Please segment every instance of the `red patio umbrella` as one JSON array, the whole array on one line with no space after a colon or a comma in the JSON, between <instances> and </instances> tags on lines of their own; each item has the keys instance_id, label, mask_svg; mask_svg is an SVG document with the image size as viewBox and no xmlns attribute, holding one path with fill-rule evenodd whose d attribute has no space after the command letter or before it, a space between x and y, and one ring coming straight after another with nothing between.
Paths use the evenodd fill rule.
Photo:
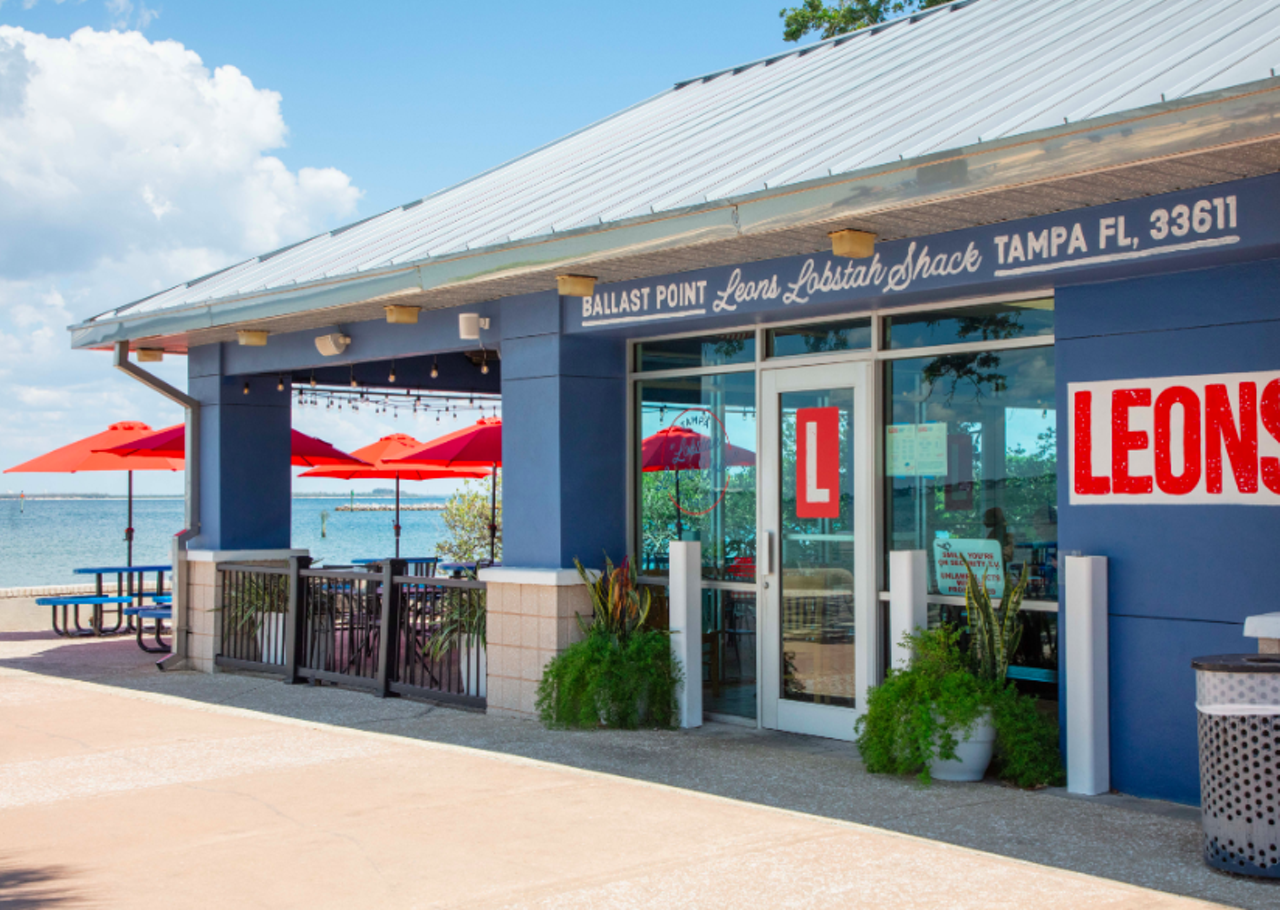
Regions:
<instances>
[{"instance_id":1,"label":"red patio umbrella","mask_svg":"<svg viewBox=\"0 0 1280 910\"><path fill-rule=\"evenodd\" d=\"M162 470L177 471L183 469L183 459L162 455L126 458L104 451L113 447L127 444L154 432L147 424L134 421L114 423L105 431L80 440L8 469L4 473L24 472L45 473L75 473L93 471L128 471L128 512L125 540L127 544L127 565L132 565L133 526L133 472L143 470Z\"/></svg>"},{"instance_id":2,"label":"red patio umbrella","mask_svg":"<svg viewBox=\"0 0 1280 910\"><path fill-rule=\"evenodd\" d=\"M442 436L413 452L389 460L399 464L433 465L446 468L487 467L491 476L491 518L489 527L491 542L491 563L496 557L496 471L502 464L502 422L500 417L482 418L472 425Z\"/></svg>"},{"instance_id":3,"label":"red patio umbrella","mask_svg":"<svg viewBox=\"0 0 1280 910\"><path fill-rule=\"evenodd\" d=\"M301 477L321 477L337 479L394 479L396 494L395 532L396 558L400 556L400 479L413 480L480 478L492 473L490 468L476 467L451 468L425 465L418 466L390 463L393 459L421 448L421 442L405 434L392 434L351 453L361 463L317 467L303 473Z\"/></svg>"},{"instance_id":4,"label":"red patio umbrella","mask_svg":"<svg viewBox=\"0 0 1280 910\"><path fill-rule=\"evenodd\" d=\"M291 429L291 465L314 468L315 467L368 464L360 459L338 449L327 442ZM110 453L130 458L159 454L182 460L185 455L185 426L180 424L105 450Z\"/></svg>"},{"instance_id":5,"label":"red patio umbrella","mask_svg":"<svg viewBox=\"0 0 1280 910\"><path fill-rule=\"evenodd\" d=\"M726 442L719 445L710 437L679 425L672 425L642 440L641 466L642 472L665 471L674 471L676 491L674 501L677 508L677 538L681 537L683 529L681 516L679 479L681 471L710 467L714 452L719 448L723 451L724 467L755 465L756 459L754 452Z\"/></svg>"}]
</instances>

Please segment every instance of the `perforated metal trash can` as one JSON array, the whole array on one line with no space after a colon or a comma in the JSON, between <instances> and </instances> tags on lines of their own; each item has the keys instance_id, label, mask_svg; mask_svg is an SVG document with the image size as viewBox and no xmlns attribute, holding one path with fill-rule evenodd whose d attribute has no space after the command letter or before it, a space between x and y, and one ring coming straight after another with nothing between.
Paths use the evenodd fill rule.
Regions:
<instances>
[{"instance_id":1,"label":"perforated metal trash can","mask_svg":"<svg viewBox=\"0 0 1280 910\"><path fill-rule=\"evenodd\" d=\"M1244 654L1203 657L1191 662L1196 672L1202 812L1205 862L1212 867L1237 874L1280 879L1280 655Z\"/></svg>"}]
</instances>

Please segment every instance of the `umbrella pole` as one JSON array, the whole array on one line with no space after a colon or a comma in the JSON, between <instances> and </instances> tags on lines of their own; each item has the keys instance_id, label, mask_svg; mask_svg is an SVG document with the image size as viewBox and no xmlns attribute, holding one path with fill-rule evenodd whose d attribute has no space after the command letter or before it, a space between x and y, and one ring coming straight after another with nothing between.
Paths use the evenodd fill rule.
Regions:
<instances>
[{"instance_id":1,"label":"umbrella pole","mask_svg":"<svg viewBox=\"0 0 1280 910\"><path fill-rule=\"evenodd\" d=\"M491 517L489 529L490 533L490 564L496 563L496 475L497 465L494 463L491 475Z\"/></svg>"},{"instance_id":2,"label":"umbrella pole","mask_svg":"<svg viewBox=\"0 0 1280 910\"><path fill-rule=\"evenodd\" d=\"M677 512L676 519L676 540L683 540L682 511L680 505L680 486L679 482L680 474L679 468L675 470L675 494Z\"/></svg>"},{"instance_id":3,"label":"umbrella pole","mask_svg":"<svg viewBox=\"0 0 1280 910\"><path fill-rule=\"evenodd\" d=\"M400 539L401 535L400 512L400 477L397 472L395 479L395 519L394 523L395 541L395 555L396 559L400 559Z\"/></svg>"},{"instance_id":4,"label":"umbrella pole","mask_svg":"<svg viewBox=\"0 0 1280 910\"><path fill-rule=\"evenodd\" d=\"M127 546L127 566L132 566L133 562L133 540L134 536L133 519L133 471L129 470L127 474L127 526L125 530L125 539Z\"/></svg>"}]
</instances>

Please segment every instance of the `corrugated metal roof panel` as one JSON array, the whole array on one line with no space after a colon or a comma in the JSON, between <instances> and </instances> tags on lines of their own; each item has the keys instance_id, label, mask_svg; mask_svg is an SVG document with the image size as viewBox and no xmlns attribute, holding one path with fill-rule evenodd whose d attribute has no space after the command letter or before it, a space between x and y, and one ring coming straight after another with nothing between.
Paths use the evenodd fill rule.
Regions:
<instances>
[{"instance_id":1,"label":"corrugated metal roof panel","mask_svg":"<svg viewBox=\"0 0 1280 910\"><path fill-rule=\"evenodd\" d=\"M981 142L988 142L1269 78L1280 59L1280 0L961 0L944 7L678 84L666 92L445 191L136 302L104 316L148 313L428 260L433 257L603 224L861 170Z\"/></svg>"}]
</instances>

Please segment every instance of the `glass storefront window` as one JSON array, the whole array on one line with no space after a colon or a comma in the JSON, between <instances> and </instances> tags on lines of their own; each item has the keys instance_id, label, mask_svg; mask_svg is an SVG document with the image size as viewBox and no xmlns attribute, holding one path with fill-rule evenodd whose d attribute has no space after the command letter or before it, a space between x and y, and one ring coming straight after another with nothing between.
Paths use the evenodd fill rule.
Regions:
<instances>
[{"instance_id":1,"label":"glass storefront window","mask_svg":"<svg viewBox=\"0 0 1280 910\"><path fill-rule=\"evenodd\" d=\"M872 322L869 318L784 327L768 330L768 343L769 357L779 357L870 349L872 342Z\"/></svg>"},{"instance_id":2,"label":"glass storefront window","mask_svg":"<svg viewBox=\"0 0 1280 910\"><path fill-rule=\"evenodd\" d=\"M1053 347L961 353L888 361L884 365L886 549L923 549L928 554L930 590L936 594L963 595L960 578L945 576L948 552L989 553L993 588L998 590L1000 565L1016 575L1027 565L1030 577L1027 598L1052 600L1058 597L1057 503L1057 453Z\"/></svg>"},{"instance_id":3,"label":"glass storefront window","mask_svg":"<svg viewBox=\"0 0 1280 910\"><path fill-rule=\"evenodd\" d=\"M660 340L635 345L636 370L642 372L663 370L688 369L755 363L755 333L753 329L729 334Z\"/></svg>"},{"instance_id":4,"label":"glass storefront window","mask_svg":"<svg viewBox=\"0 0 1280 910\"><path fill-rule=\"evenodd\" d=\"M669 542L674 539L701 540L705 579L754 583L756 575L756 404L754 372L672 378L636 382L636 541L641 574L658 577L667 573Z\"/></svg>"},{"instance_id":5,"label":"glass storefront window","mask_svg":"<svg viewBox=\"0 0 1280 910\"><path fill-rule=\"evenodd\" d=\"M756 593L751 591L704 588L702 604L703 647L703 710L707 713L755 719L757 714L756 677Z\"/></svg>"},{"instance_id":6,"label":"glass storefront window","mask_svg":"<svg viewBox=\"0 0 1280 910\"><path fill-rule=\"evenodd\" d=\"M885 316L884 321L884 348L894 350L956 344L979 344L986 342L1053 335L1054 329L1053 298L1009 304L994 304Z\"/></svg>"}]
</instances>

